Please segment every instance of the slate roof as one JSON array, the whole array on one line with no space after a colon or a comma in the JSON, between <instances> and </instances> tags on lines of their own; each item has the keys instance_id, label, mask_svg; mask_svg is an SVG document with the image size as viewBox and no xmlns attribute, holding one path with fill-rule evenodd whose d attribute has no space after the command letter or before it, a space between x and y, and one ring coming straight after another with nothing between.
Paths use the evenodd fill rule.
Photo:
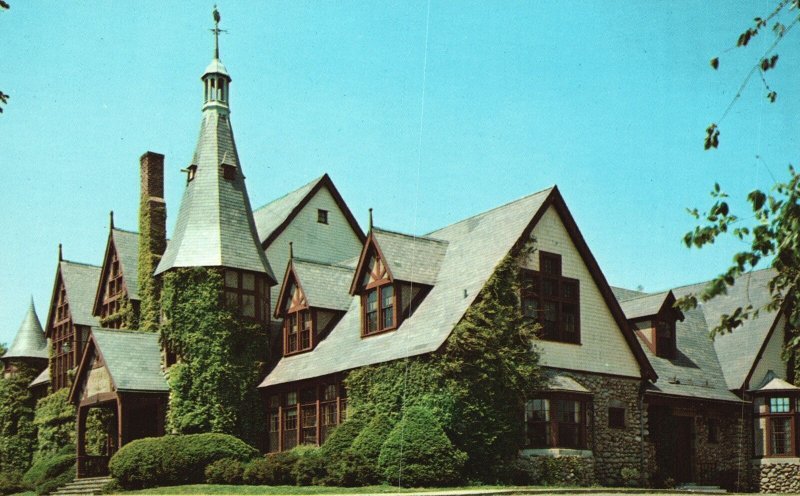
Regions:
<instances>
[{"instance_id":1,"label":"slate roof","mask_svg":"<svg viewBox=\"0 0 800 496\"><path fill-rule=\"evenodd\" d=\"M68 301L73 323L78 325L93 326L99 325L99 321L92 313L97 288L99 283L101 268L97 266L62 260L58 265L66 288Z\"/></svg>"},{"instance_id":2,"label":"slate roof","mask_svg":"<svg viewBox=\"0 0 800 496\"><path fill-rule=\"evenodd\" d=\"M762 311L758 317L746 320L743 325L731 333L717 336L712 343L721 366L728 388L732 390L742 388L755 362L757 355L778 315L777 311ZM775 275L774 269L765 269L748 273L739 277L733 287L728 288L727 294L718 296L700 306L710 330L719 323L721 315L730 313L737 307L752 304L754 308L759 308L770 300L768 283ZM696 293L702 290L706 283L701 283L673 289L674 294L679 298L689 293Z\"/></svg>"},{"instance_id":3,"label":"slate roof","mask_svg":"<svg viewBox=\"0 0 800 496\"><path fill-rule=\"evenodd\" d=\"M670 292L667 291L658 293L634 297L626 300L620 301L620 304L628 320L657 315L664 304L666 299Z\"/></svg>"},{"instance_id":4,"label":"slate roof","mask_svg":"<svg viewBox=\"0 0 800 496\"><path fill-rule=\"evenodd\" d=\"M591 392L577 381L574 379L557 371L551 369L543 371L546 381L546 391L556 391L578 393L590 394Z\"/></svg>"},{"instance_id":5,"label":"slate roof","mask_svg":"<svg viewBox=\"0 0 800 496\"><path fill-rule=\"evenodd\" d=\"M161 368L161 351L158 334L134 331L112 330L93 327L92 336L104 360L117 391L162 392L168 392L168 386Z\"/></svg>"},{"instance_id":6,"label":"slate roof","mask_svg":"<svg viewBox=\"0 0 800 496\"><path fill-rule=\"evenodd\" d=\"M262 249L258 235L227 111L213 104L204 110L199 136L192 163L196 168L194 178L188 182L181 203L173 236L170 241L155 273L159 274L174 267L209 267L222 266L266 274L275 282L275 277ZM230 180L223 178L222 164L233 166L236 171L235 178Z\"/></svg>"},{"instance_id":7,"label":"slate roof","mask_svg":"<svg viewBox=\"0 0 800 496\"><path fill-rule=\"evenodd\" d=\"M429 237L418 237L375 228L373 228L371 233L385 258L385 262L395 280L410 282L429 285L434 285L443 259L447 250L447 242Z\"/></svg>"},{"instance_id":8,"label":"slate roof","mask_svg":"<svg viewBox=\"0 0 800 496\"><path fill-rule=\"evenodd\" d=\"M767 392L788 391L795 391L800 390L798 387L778 377L770 370L760 386L751 391Z\"/></svg>"},{"instance_id":9,"label":"slate roof","mask_svg":"<svg viewBox=\"0 0 800 496\"><path fill-rule=\"evenodd\" d=\"M351 298L349 309L326 338L319 343L313 352L283 357L259 386L264 387L322 376L363 366L433 352L441 346L461 319L499 263L515 244L554 189L550 188L433 232L428 236L448 242L433 288L410 317L403 321L396 331L372 336L367 339L361 339L360 301L357 296Z\"/></svg>"},{"instance_id":10,"label":"slate roof","mask_svg":"<svg viewBox=\"0 0 800 496\"><path fill-rule=\"evenodd\" d=\"M50 383L51 379L50 378L50 371L48 366L29 384L29 388Z\"/></svg>"},{"instance_id":11,"label":"slate roof","mask_svg":"<svg viewBox=\"0 0 800 496\"><path fill-rule=\"evenodd\" d=\"M611 286L611 290L618 301L622 302L622 301L641 296L646 296L648 293L641 291Z\"/></svg>"},{"instance_id":12,"label":"slate roof","mask_svg":"<svg viewBox=\"0 0 800 496\"><path fill-rule=\"evenodd\" d=\"M39 319L35 309L32 297L27 311L11 345L2 358L6 359L13 358L35 358L48 359L49 357L45 335Z\"/></svg>"},{"instance_id":13,"label":"slate roof","mask_svg":"<svg viewBox=\"0 0 800 496\"><path fill-rule=\"evenodd\" d=\"M111 231L113 239L118 255L129 299L134 300L139 300L138 264L139 246L139 233L113 228Z\"/></svg>"},{"instance_id":14,"label":"slate roof","mask_svg":"<svg viewBox=\"0 0 800 496\"><path fill-rule=\"evenodd\" d=\"M260 241L263 242L272 237L274 232L289 218L295 209L317 185L322 181L325 176L321 176L289 193L257 209L253 213Z\"/></svg>"},{"instance_id":15,"label":"slate roof","mask_svg":"<svg viewBox=\"0 0 800 496\"><path fill-rule=\"evenodd\" d=\"M295 258L292 262L293 269L305 294L309 306L320 308L345 311L349 308L352 299L348 292L353 278L354 269L338 265L326 264L303 260Z\"/></svg>"}]
</instances>

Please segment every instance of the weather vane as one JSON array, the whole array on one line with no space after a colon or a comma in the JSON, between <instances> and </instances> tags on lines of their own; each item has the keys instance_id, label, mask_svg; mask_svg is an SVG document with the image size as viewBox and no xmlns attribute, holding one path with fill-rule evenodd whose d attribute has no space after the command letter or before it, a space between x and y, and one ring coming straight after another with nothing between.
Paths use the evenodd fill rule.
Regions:
<instances>
[{"instance_id":1,"label":"weather vane","mask_svg":"<svg viewBox=\"0 0 800 496\"><path fill-rule=\"evenodd\" d=\"M221 17L216 5L215 3L212 14L215 23L215 27L209 31L214 32L215 40L215 47L214 58L219 60L219 34L227 31L219 28L219 24Z\"/></svg>"}]
</instances>

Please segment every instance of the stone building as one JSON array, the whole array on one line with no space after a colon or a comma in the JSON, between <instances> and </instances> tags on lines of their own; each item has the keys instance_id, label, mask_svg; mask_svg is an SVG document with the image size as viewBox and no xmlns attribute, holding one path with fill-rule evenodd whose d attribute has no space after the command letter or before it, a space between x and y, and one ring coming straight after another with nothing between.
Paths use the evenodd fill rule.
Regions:
<instances>
[{"instance_id":1,"label":"stone building","mask_svg":"<svg viewBox=\"0 0 800 496\"><path fill-rule=\"evenodd\" d=\"M162 253L157 242L145 248L158 258L156 277L181 267L215 267L224 272L226 293L244 316L270 328L271 364L260 385L267 410L267 447L271 452L324 442L331 428L347 419L347 392L341 382L348 372L363 366L432 353L441 348L505 256L530 242L536 247L521 267L526 289L519 297L525 314L543 325L537 342L548 385L527 402L524 416L527 436L519 441L522 457L570 457L587 467L595 483L615 485L634 478L645 484L698 483L776 491L794 489L800 470L797 415L799 393L781 356L788 329L783 311L763 312L734 332L709 340L709 332L722 315L743 304L761 305L767 301L770 269L744 275L728 293L685 313L673 308L676 297L700 290L702 283L651 294L610 286L557 187L548 188L424 235L398 233L370 225L365 234L327 174L255 210L250 203L230 121L230 76L217 51L201 78L204 98L200 135L191 160L172 238ZM59 260L45 333L50 340L49 365L32 387L70 388L70 398L78 405L79 478L104 473L110 453L135 438L163 434L170 392L164 374L177 357L160 346L156 334L130 333L134 319L115 318L123 307L139 313L140 235L114 227L113 217L101 267ZM141 158L143 214L149 239L166 240L162 155L147 151ZM86 416L92 408L110 408L117 422L106 455L87 455L82 444Z\"/></svg>"}]
</instances>

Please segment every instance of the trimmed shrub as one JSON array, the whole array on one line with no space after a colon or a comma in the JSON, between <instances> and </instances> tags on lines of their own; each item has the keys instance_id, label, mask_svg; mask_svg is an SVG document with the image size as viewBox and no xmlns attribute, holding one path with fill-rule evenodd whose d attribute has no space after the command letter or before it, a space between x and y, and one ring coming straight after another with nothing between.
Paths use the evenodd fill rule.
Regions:
<instances>
[{"instance_id":1,"label":"trimmed shrub","mask_svg":"<svg viewBox=\"0 0 800 496\"><path fill-rule=\"evenodd\" d=\"M558 457L538 456L530 459L540 474L540 483L546 485L588 486L595 483L593 459L576 456L562 456Z\"/></svg>"},{"instance_id":2,"label":"trimmed shrub","mask_svg":"<svg viewBox=\"0 0 800 496\"><path fill-rule=\"evenodd\" d=\"M271 467L267 458L265 457L261 457L250 461L244 468L243 477L244 484L249 485L267 485L271 483Z\"/></svg>"},{"instance_id":3,"label":"trimmed shrub","mask_svg":"<svg viewBox=\"0 0 800 496\"><path fill-rule=\"evenodd\" d=\"M340 456L345 450L351 446L357 436L366 425L368 420L365 415L356 412L346 421L335 428L329 435L327 439L320 448L321 455L327 458Z\"/></svg>"},{"instance_id":4,"label":"trimmed shrub","mask_svg":"<svg viewBox=\"0 0 800 496\"><path fill-rule=\"evenodd\" d=\"M10 470L8 471L0 472L0 495L15 494L13 493L21 492L24 488L22 481L22 473L15 470Z\"/></svg>"},{"instance_id":5,"label":"trimmed shrub","mask_svg":"<svg viewBox=\"0 0 800 496\"><path fill-rule=\"evenodd\" d=\"M224 434L208 433L210 434L174 435L157 438L147 438L134 441L122 447L110 460L109 467L111 473L125 489L152 487L162 485L172 485L202 483L205 478L205 470L208 465L220 459L229 458L244 462L254 458L258 454L255 448L232 436Z\"/></svg>"},{"instance_id":6,"label":"trimmed shrub","mask_svg":"<svg viewBox=\"0 0 800 496\"><path fill-rule=\"evenodd\" d=\"M216 484L237 485L243 483L244 464L239 460L231 458L224 458L210 463L205 469L205 481L209 484Z\"/></svg>"},{"instance_id":7,"label":"trimmed shrub","mask_svg":"<svg viewBox=\"0 0 800 496\"><path fill-rule=\"evenodd\" d=\"M295 483L295 477L292 472L294 466L298 459L298 453L294 450L285 452L271 453L262 458L255 459L245 468L244 475L244 483L250 485L291 485Z\"/></svg>"},{"instance_id":8,"label":"trimmed shrub","mask_svg":"<svg viewBox=\"0 0 800 496\"><path fill-rule=\"evenodd\" d=\"M418 406L407 408L402 419L392 430L382 448L379 458L379 464L385 480L405 487L438 486L454 485L461 480L461 471L467 459L465 452L455 449L429 408Z\"/></svg>"},{"instance_id":9,"label":"trimmed shrub","mask_svg":"<svg viewBox=\"0 0 800 496\"><path fill-rule=\"evenodd\" d=\"M55 455L40 459L26 472L22 478L23 485L27 488L33 490L38 494L46 494L65 484L74 480L76 474L75 470L76 454L65 454L63 455Z\"/></svg>"},{"instance_id":10,"label":"trimmed shrub","mask_svg":"<svg viewBox=\"0 0 800 496\"><path fill-rule=\"evenodd\" d=\"M329 469L330 477L337 485L348 486L365 486L379 483L384 477L378 466L378 459L383 445L392 430L393 423L387 415L377 413L353 440L352 444L335 462L330 464Z\"/></svg>"},{"instance_id":11,"label":"trimmed shrub","mask_svg":"<svg viewBox=\"0 0 800 496\"><path fill-rule=\"evenodd\" d=\"M298 446L292 450L298 457L292 469L295 484L303 486L321 484L321 481L325 479L326 475L326 466L324 458L320 455L320 448L313 446Z\"/></svg>"}]
</instances>

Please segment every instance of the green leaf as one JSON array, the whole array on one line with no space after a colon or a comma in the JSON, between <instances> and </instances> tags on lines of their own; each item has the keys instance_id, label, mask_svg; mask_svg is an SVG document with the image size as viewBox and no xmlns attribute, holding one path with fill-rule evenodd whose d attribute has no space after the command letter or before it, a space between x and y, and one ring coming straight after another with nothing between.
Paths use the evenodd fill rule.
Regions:
<instances>
[{"instance_id":1,"label":"green leaf","mask_svg":"<svg viewBox=\"0 0 800 496\"><path fill-rule=\"evenodd\" d=\"M715 70L717 70L719 66L719 58L717 57L715 57L711 59L710 63L711 67Z\"/></svg>"}]
</instances>

